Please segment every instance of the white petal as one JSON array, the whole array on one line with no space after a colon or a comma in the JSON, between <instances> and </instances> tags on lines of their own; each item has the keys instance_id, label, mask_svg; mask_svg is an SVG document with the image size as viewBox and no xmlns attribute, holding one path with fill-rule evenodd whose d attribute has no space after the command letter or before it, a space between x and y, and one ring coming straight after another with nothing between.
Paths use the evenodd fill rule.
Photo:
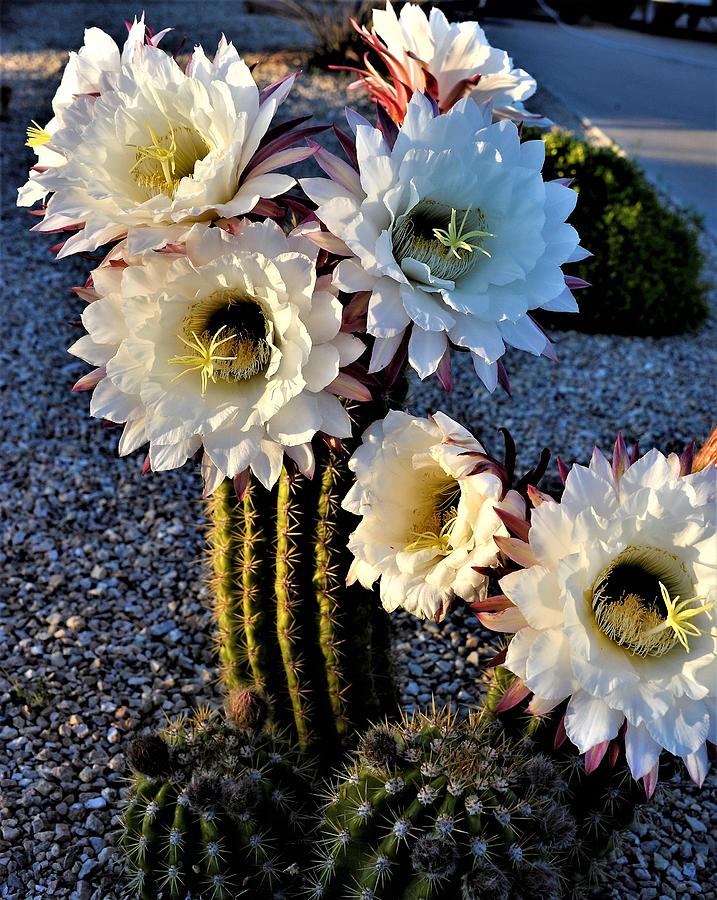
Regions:
<instances>
[{"instance_id":1,"label":"white petal","mask_svg":"<svg viewBox=\"0 0 717 900\"><path fill-rule=\"evenodd\" d=\"M661 749L660 745L652 739L644 726L636 726L629 723L625 733L625 748L628 765L635 781L642 778L651 771L659 760Z\"/></svg>"},{"instance_id":2,"label":"white petal","mask_svg":"<svg viewBox=\"0 0 717 900\"><path fill-rule=\"evenodd\" d=\"M370 373L374 373L387 367L398 351L403 339L403 332L394 336L386 338L375 338L368 370Z\"/></svg>"},{"instance_id":3,"label":"white petal","mask_svg":"<svg viewBox=\"0 0 717 900\"><path fill-rule=\"evenodd\" d=\"M567 735L580 752L584 753L596 745L615 737L625 718L623 713L619 710L612 710L600 697L593 697L584 691L578 690L571 696L567 709L564 722Z\"/></svg>"},{"instance_id":4,"label":"white petal","mask_svg":"<svg viewBox=\"0 0 717 900\"><path fill-rule=\"evenodd\" d=\"M539 695L547 699L563 699L570 694L574 686L570 655L570 645L564 633L556 628L539 633L533 642L526 664L526 684Z\"/></svg>"},{"instance_id":5,"label":"white petal","mask_svg":"<svg viewBox=\"0 0 717 900\"><path fill-rule=\"evenodd\" d=\"M408 351L410 364L423 380L435 372L446 350L448 343L447 338L444 332L424 331L415 326L411 332Z\"/></svg>"}]
</instances>

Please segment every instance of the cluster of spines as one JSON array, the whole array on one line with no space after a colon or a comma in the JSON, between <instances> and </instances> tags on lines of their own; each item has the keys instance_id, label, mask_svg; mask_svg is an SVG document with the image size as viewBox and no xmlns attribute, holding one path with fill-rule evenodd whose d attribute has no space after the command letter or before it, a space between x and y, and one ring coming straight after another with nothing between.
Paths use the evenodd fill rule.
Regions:
<instances>
[{"instance_id":1,"label":"cluster of spines","mask_svg":"<svg viewBox=\"0 0 717 900\"><path fill-rule=\"evenodd\" d=\"M462 722L445 713L429 717L418 714L398 725L383 725L366 732L354 764L342 774L328 796L321 827L321 852L306 895L314 900L426 900L435 898L499 900L520 896L529 889L549 897L561 895L569 861L575 848L576 832L575 820L560 796L564 780L546 756L532 756L521 742L508 742L488 723L476 716Z\"/></svg>"},{"instance_id":2,"label":"cluster of spines","mask_svg":"<svg viewBox=\"0 0 717 900\"><path fill-rule=\"evenodd\" d=\"M589 885L598 880L604 867L603 861L622 831L629 825L646 798L642 787L633 779L626 762L624 749L616 744L612 753L607 753L598 766L588 773L584 759L567 738L556 747L556 734L561 710L541 716L528 713L522 703L499 715L495 713L496 707L515 677L503 667L497 667L483 709L484 714L507 742L521 741L536 759L549 759L551 767L558 770L561 777L555 789L575 820L576 838L570 859L570 874L572 882L578 885Z\"/></svg>"},{"instance_id":3,"label":"cluster of spines","mask_svg":"<svg viewBox=\"0 0 717 900\"><path fill-rule=\"evenodd\" d=\"M262 719L261 700L230 697L228 712L235 714L238 726L206 711L170 723L161 733L140 736L131 746L128 759L134 771L130 800L124 815L124 836L122 842L130 875L130 889L144 900L198 898L229 900L238 897L274 898L282 896L297 883L303 856L301 849L314 820L308 810L313 782L313 767L287 743L251 727Z\"/></svg>"},{"instance_id":4,"label":"cluster of spines","mask_svg":"<svg viewBox=\"0 0 717 900\"><path fill-rule=\"evenodd\" d=\"M380 715L394 711L395 699L390 671L389 622L375 596L357 586L347 588L345 582L350 562L346 541L356 522L340 505L352 481L345 452L319 442L315 448L316 468L313 480L285 468L272 492L267 491L252 478L239 501L231 481L225 481L209 499L209 542L222 677L229 690L243 687L262 692L270 703L272 720L282 727L289 727L303 749L312 748L328 756L336 755L353 733Z\"/></svg>"}]
</instances>

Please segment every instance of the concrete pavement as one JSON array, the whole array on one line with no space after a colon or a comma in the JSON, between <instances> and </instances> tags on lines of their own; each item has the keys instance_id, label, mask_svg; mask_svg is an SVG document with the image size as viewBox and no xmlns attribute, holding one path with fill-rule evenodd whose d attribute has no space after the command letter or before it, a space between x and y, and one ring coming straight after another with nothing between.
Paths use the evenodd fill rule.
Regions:
<instances>
[{"instance_id":1,"label":"concrete pavement","mask_svg":"<svg viewBox=\"0 0 717 900\"><path fill-rule=\"evenodd\" d=\"M694 208L704 216L707 226L717 238L717 144L715 139L717 100L717 52L715 45L676 38L650 35L607 26L575 27L544 22L489 19L483 24L492 44L508 50L516 65L526 69L567 107L599 129L642 163L650 178L677 201Z\"/></svg>"}]
</instances>

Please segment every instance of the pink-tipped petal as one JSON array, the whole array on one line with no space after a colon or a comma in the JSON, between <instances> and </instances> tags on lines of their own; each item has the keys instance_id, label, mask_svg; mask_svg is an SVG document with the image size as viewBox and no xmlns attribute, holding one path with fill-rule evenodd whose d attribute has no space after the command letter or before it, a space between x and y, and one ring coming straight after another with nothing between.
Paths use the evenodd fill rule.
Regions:
<instances>
[{"instance_id":1,"label":"pink-tipped petal","mask_svg":"<svg viewBox=\"0 0 717 900\"><path fill-rule=\"evenodd\" d=\"M148 475L152 470L150 457L151 456L147 455L144 461L141 471L141 475L144 476Z\"/></svg>"},{"instance_id":2,"label":"pink-tipped petal","mask_svg":"<svg viewBox=\"0 0 717 900\"><path fill-rule=\"evenodd\" d=\"M69 289L86 302L89 303L93 302L98 299L100 295L92 288L76 286Z\"/></svg>"},{"instance_id":3,"label":"pink-tipped petal","mask_svg":"<svg viewBox=\"0 0 717 900\"><path fill-rule=\"evenodd\" d=\"M551 496L541 491L531 484L527 485L527 492L528 498L533 507L536 508L546 502L555 502Z\"/></svg>"},{"instance_id":4,"label":"pink-tipped petal","mask_svg":"<svg viewBox=\"0 0 717 900\"><path fill-rule=\"evenodd\" d=\"M299 163L313 156L315 152L312 147L289 147L289 148L281 150L269 156L255 168L251 172L252 177L257 177L271 172L279 168Z\"/></svg>"},{"instance_id":5,"label":"pink-tipped petal","mask_svg":"<svg viewBox=\"0 0 717 900\"><path fill-rule=\"evenodd\" d=\"M530 523L523 518L521 518L505 510L498 506L494 506L494 510L497 516L510 532L522 541L527 543L530 529Z\"/></svg>"},{"instance_id":6,"label":"pink-tipped petal","mask_svg":"<svg viewBox=\"0 0 717 900\"><path fill-rule=\"evenodd\" d=\"M477 612L493 612L502 611L511 607L515 604L505 595L496 595L485 599L475 601L469 604L469 608Z\"/></svg>"},{"instance_id":7,"label":"pink-tipped petal","mask_svg":"<svg viewBox=\"0 0 717 900\"><path fill-rule=\"evenodd\" d=\"M353 167L311 140L307 140L308 146L313 149L315 160L323 171L335 182L356 196L364 196L358 173Z\"/></svg>"},{"instance_id":8,"label":"pink-tipped petal","mask_svg":"<svg viewBox=\"0 0 717 900\"><path fill-rule=\"evenodd\" d=\"M602 761L608 748L610 741L604 741L589 749L585 755L585 770L588 775L597 769Z\"/></svg>"},{"instance_id":9,"label":"pink-tipped petal","mask_svg":"<svg viewBox=\"0 0 717 900\"><path fill-rule=\"evenodd\" d=\"M372 293L371 291L360 291L355 294L352 299L346 306L343 311L342 320L342 331L351 333L358 330L365 330L368 310L368 306Z\"/></svg>"},{"instance_id":10,"label":"pink-tipped petal","mask_svg":"<svg viewBox=\"0 0 717 900\"><path fill-rule=\"evenodd\" d=\"M569 275L564 276L566 286L570 290L578 290L587 288L592 285L588 282L575 276Z\"/></svg>"},{"instance_id":11,"label":"pink-tipped petal","mask_svg":"<svg viewBox=\"0 0 717 900\"><path fill-rule=\"evenodd\" d=\"M694 439L684 450L680 457L680 474L684 476L692 473L696 450L696 444Z\"/></svg>"},{"instance_id":12,"label":"pink-tipped petal","mask_svg":"<svg viewBox=\"0 0 717 900\"><path fill-rule=\"evenodd\" d=\"M494 667L498 666L503 665L506 659L507 653L507 646L496 653L494 657L486 663L487 668Z\"/></svg>"},{"instance_id":13,"label":"pink-tipped petal","mask_svg":"<svg viewBox=\"0 0 717 900\"><path fill-rule=\"evenodd\" d=\"M650 800L654 795L659 779L659 762L658 760L647 775L643 776L642 781L647 800Z\"/></svg>"},{"instance_id":14,"label":"pink-tipped petal","mask_svg":"<svg viewBox=\"0 0 717 900\"><path fill-rule=\"evenodd\" d=\"M619 432L613 449L612 462L612 471L615 481L618 482L630 465L630 461L626 445L621 432Z\"/></svg>"},{"instance_id":15,"label":"pink-tipped petal","mask_svg":"<svg viewBox=\"0 0 717 900\"><path fill-rule=\"evenodd\" d=\"M505 692L496 707L494 712L499 713L507 711L520 703L532 692L520 679L516 679Z\"/></svg>"},{"instance_id":16,"label":"pink-tipped petal","mask_svg":"<svg viewBox=\"0 0 717 900\"><path fill-rule=\"evenodd\" d=\"M549 359L553 362L558 362L558 357L553 344L549 339L546 343L541 355L542 355Z\"/></svg>"},{"instance_id":17,"label":"pink-tipped petal","mask_svg":"<svg viewBox=\"0 0 717 900\"><path fill-rule=\"evenodd\" d=\"M698 750L682 757L691 779L698 787L702 787L709 768L709 760L706 746L704 743Z\"/></svg>"},{"instance_id":18,"label":"pink-tipped petal","mask_svg":"<svg viewBox=\"0 0 717 900\"><path fill-rule=\"evenodd\" d=\"M538 565L539 561L532 551L529 544L517 538L507 537L496 535L494 541L500 550L513 561L526 568L534 565Z\"/></svg>"},{"instance_id":19,"label":"pink-tipped petal","mask_svg":"<svg viewBox=\"0 0 717 900\"><path fill-rule=\"evenodd\" d=\"M567 466L563 462L559 455L556 460L557 465L560 478L565 485L569 471Z\"/></svg>"},{"instance_id":20,"label":"pink-tipped petal","mask_svg":"<svg viewBox=\"0 0 717 900\"><path fill-rule=\"evenodd\" d=\"M72 392L81 392L91 390L106 376L106 370L104 366L95 369L81 377L74 385L72 388Z\"/></svg>"},{"instance_id":21,"label":"pink-tipped petal","mask_svg":"<svg viewBox=\"0 0 717 900\"><path fill-rule=\"evenodd\" d=\"M556 750L560 749L567 739L567 733L565 729L565 715L563 715L558 722L554 739L554 749Z\"/></svg>"},{"instance_id":22,"label":"pink-tipped petal","mask_svg":"<svg viewBox=\"0 0 717 900\"><path fill-rule=\"evenodd\" d=\"M453 386L453 380L451 368L450 350L447 348L442 357L436 370L436 374L443 389L448 393L452 392Z\"/></svg>"},{"instance_id":23,"label":"pink-tipped petal","mask_svg":"<svg viewBox=\"0 0 717 900\"><path fill-rule=\"evenodd\" d=\"M243 501L247 489L249 484L250 476L250 470L248 467L234 477L233 478L233 485L236 496L239 501Z\"/></svg>"},{"instance_id":24,"label":"pink-tipped petal","mask_svg":"<svg viewBox=\"0 0 717 900\"><path fill-rule=\"evenodd\" d=\"M503 633L514 633L527 626L527 622L520 610L516 607L512 607L500 612L478 612L475 617L480 621L482 625L490 630Z\"/></svg>"},{"instance_id":25,"label":"pink-tipped petal","mask_svg":"<svg viewBox=\"0 0 717 900\"><path fill-rule=\"evenodd\" d=\"M559 700L552 700L540 697L534 695L527 707L527 711L534 716L542 716L552 711L561 701Z\"/></svg>"},{"instance_id":26,"label":"pink-tipped petal","mask_svg":"<svg viewBox=\"0 0 717 900\"><path fill-rule=\"evenodd\" d=\"M368 387L357 378L345 372L340 372L336 379L327 386L326 390L338 396L359 402L368 402L372 400L372 395Z\"/></svg>"}]
</instances>

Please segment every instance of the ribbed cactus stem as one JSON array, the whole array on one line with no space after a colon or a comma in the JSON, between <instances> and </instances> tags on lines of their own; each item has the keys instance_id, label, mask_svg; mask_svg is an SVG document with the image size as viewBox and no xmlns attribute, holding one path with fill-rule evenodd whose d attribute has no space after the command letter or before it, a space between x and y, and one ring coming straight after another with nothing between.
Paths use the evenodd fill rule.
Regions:
<instances>
[{"instance_id":1,"label":"ribbed cactus stem","mask_svg":"<svg viewBox=\"0 0 717 900\"><path fill-rule=\"evenodd\" d=\"M242 541L242 589L243 625L247 659L254 687L266 691L269 687L269 677L272 641L269 632L272 622L272 598L263 591L262 576L263 555L267 552L268 543L261 520L261 513L256 500L257 489L255 485L249 485L243 499L243 531L240 536ZM233 492L231 483L227 481L223 486ZM229 682L228 687L236 687Z\"/></svg>"},{"instance_id":2,"label":"ribbed cactus stem","mask_svg":"<svg viewBox=\"0 0 717 900\"><path fill-rule=\"evenodd\" d=\"M124 835L122 841L134 894L145 900L186 900L235 900L246 896L261 900L296 895L299 862L305 858L304 841L314 822L308 804L313 791L313 771L295 747L271 734L221 721L218 715L204 713L182 718L161 732L161 743L144 737L137 738L138 748L128 756L135 769L131 787L132 799L123 816Z\"/></svg>"},{"instance_id":3,"label":"ribbed cactus stem","mask_svg":"<svg viewBox=\"0 0 717 900\"><path fill-rule=\"evenodd\" d=\"M271 720L280 727L290 727L301 747L328 757L337 755L358 729L396 709L395 693L391 673L389 620L374 592L345 585L351 558L347 548L348 538L358 521L340 506L353 481L345 455L315 442L316 465L313 480L285 468L272 492L265 489L252 477L241 502L237 500L230 480L221 485L209 502L211 563L213 568L222 680L229 689L244 687L260 691L269 703Z\"/></svg>"},{"instance_id":4,"label":"ribbed cactus stem","mask_svg":"<svg viewBox=\"0 0 717 900\"><path fill-rule=\"evenodd\" d=\"M231 481L227 480L214 493L209 500L209 514L212 524L209 538L211 563L213 574L214 609L218 627L218 646L223 678L228 688L232 689L253 680L245 640L246 630L242 627L244 614L243 605L243 532L239 525L244 523L237 515L237 501Z\"/></svg>"},{"instance_id":5,"label":"ribbed cactus stem","mask_svg":"<svg viewBox=\"0 0 717 900\"><path fill-rule=\"evenodd\" d=\"M325 664L329 702L337 734L341 740L345 737L351 726L346 693L350 688L344 665L342 643L338 623L342 613L339 602L342 595L341 571L338 562L341 550L338 517L340 510L337 488L340 472L330 460L323 473L318 502L315 538L316 565L313 580L319 611L319 641Z\"/></svg>"},{"instance_id":6,"label":"ribbed cactus stem","mask_svg":"<svg viewBox=\"0 0 717 900\"><path fill-rule=\"evenodd\" d=\"M306 620L306 610L301 588L301 556L299 543L301 539L301 500L307 500L308 485L293 481L285 469L280 476L277 496L275 585L276 605L276 630L296 732L300 746L305 749L311 741L312 718L311 699L302 682L307 676L307 643L302 637L309 624Z\"/></svg>"},{"instance_id":7,"label":"ribbed cactus stem","mask_svg":"<svg viewBox=\"0 0 717 900\"><path fill-rule=\"evenodd\" d=\"M476 715L462 723L446 712L430 717L420 716L372 729L363 737L354 765L348 767L328 799L321 826L320 858L309 878L308 896L317 900L489 900L523 900L522 883L535 884L534 896L559 897L556 885L570 873L575 851L575 820L568 806L560 800L560 772L548 759L544 765L552 782L546 786L534 778L530 742L506 740L494 725Z\"/></svg>"}]
</instances>

